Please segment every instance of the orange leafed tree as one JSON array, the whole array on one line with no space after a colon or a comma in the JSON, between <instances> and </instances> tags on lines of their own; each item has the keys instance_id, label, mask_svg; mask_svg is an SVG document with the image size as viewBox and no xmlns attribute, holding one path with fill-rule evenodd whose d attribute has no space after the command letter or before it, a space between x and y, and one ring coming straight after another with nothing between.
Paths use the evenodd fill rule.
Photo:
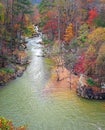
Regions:
<instances>
[{"instance_id":1,"label":"orange leafed tree","mask_svg":"<svg viewBox=\"0 0 105 130\"><path fill-rule=\"evenodd\" d=\"M67 27L65 31L64 37L64 41L68 42L72 39L70 38L73 38L73 26L71 22Z\"/></svg>"}]
</instances>

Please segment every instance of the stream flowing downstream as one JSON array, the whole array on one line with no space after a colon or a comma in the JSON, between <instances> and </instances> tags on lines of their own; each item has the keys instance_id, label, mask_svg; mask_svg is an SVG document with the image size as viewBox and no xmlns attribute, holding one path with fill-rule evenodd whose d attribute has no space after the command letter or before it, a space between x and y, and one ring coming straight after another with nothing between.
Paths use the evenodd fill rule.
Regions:
<instances>
[{"instance_id":1,"label":"stream flowing downstream","mask_svg":"<svg viewBox=\"0 0 105 130\"><path fill-rule=\"evenodd\" d=\"M25 124L27 125L29 130L105 130L105 101L93 101L87 100L77 97L75 93L71 90L67 90L63 91L62 90L56 91L52 93L48 93L45 91L46 85L50 77L51 63L48 59L42 57L38 57L41 55L42 51L42 46L38 44L37 43L42 39L39 37L28 40L28 49L31 56L32 61L28 66L22 77L18 78L17 79L12 81L6 86L0 89L0 115L12 120L13 120L13 124L17 126L20 125ZM58 89L57 86L56 89Z\"/></svg>"}]
</instances>

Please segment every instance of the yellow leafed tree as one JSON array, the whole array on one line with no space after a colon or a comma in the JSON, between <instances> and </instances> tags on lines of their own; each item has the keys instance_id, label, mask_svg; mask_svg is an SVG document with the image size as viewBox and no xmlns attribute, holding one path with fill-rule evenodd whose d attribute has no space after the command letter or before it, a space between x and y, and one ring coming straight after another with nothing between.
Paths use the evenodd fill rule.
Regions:
<instances>
[{"instance_id":1,"label":"yellow leafed tree","mask_svg":"<svg viewBox=\"0 0 105 130\"><path fill-rule=\"evenodd\" d=\"M105 28L100 27L98 28L97 28L88 35L88 42L92 44L96 44L101 42L102 44L105 40Z\"/></svg>"},{"instance_id":2,"label":"yellow leafed tree","mask_svg":"<svg viewBox=\"0 0 105 130\"><path fill-rule=\"evenodd\" d=\"M92 45L90 45L87 49L85 53L85 57L83 67L84 65L85 71L86 69L88 73L90 70L91 74L93 70L95 65L95 56L96 50L94 46Z\"/></svg>"},{"instance_id":3,"label":"yellow leafed tree","mask_svg":"<svg viewBox=\"0 0 105 130\"><path fill-rule=\"evenodd\" d=\"M65 31L64 37L64 41L68 42L69 40L70 42L71 38L73 38L73 26L71 22L67 27Z\"/></svg>"}]
</instances>

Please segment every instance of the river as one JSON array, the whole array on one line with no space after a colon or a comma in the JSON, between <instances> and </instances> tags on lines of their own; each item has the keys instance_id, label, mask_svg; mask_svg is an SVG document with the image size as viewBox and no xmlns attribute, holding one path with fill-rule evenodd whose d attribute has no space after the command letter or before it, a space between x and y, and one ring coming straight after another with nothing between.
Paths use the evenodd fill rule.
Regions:
<instances>
[{"instance_id":1,"label":"river","mask_svg":"<svg viewBox=\"0 0 105 130\"><path fill-rule=\"evenodd\" d=\"M92 101L84 99L81 98L76 96L75 92L71 90L67 90L63 91L62 90L56 91L52 93L48 93L48 94L44 91L48 80L49 80L51 67L51 62L47 59L39 56L42 52L42 46L38 44L37 43L42 39L38 38L33 38L28 41L28 50L31 55L32 62L29 64L27 68L22 77L18 78L17 79L12 81L6 86L0 89L0 115L12 120L13 120L13 124L18 126L23 124L27 125L29 130L105 130L105 101Z\"/></svg>"}]
</instances>

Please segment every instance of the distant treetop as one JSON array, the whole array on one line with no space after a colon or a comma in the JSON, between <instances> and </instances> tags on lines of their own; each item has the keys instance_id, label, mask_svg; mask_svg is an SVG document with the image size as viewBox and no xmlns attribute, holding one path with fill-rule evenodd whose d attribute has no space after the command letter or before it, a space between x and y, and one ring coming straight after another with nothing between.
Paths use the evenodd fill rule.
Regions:
<instances>
[{"instance_id":1,"label":"distant treetop","mask_svg":"<svg viewBox=\"0 0 105 130\"><path fill-rule=\"evenodd\" d=\"M35 3L40 3L42 1L40 0L32 0L30 1L34 4Z\"/></svg>"}]
</instances>

